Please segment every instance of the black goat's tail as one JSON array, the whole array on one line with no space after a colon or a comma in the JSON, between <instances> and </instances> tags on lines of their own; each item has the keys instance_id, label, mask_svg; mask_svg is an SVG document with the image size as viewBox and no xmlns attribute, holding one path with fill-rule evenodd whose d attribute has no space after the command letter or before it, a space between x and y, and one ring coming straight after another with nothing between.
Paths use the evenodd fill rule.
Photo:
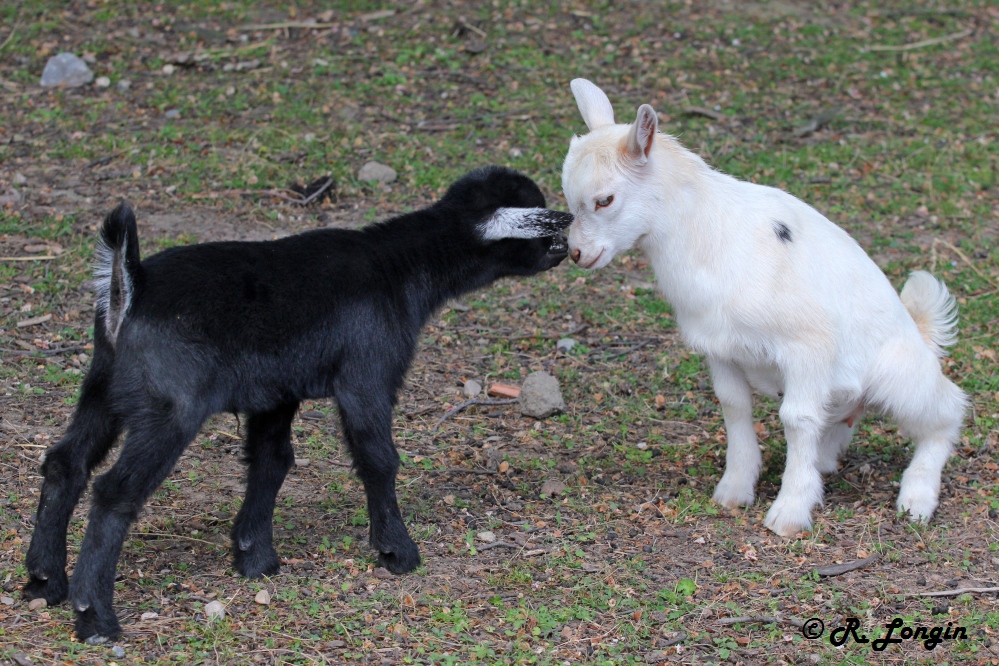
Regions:
<instances>
[{"instance_id":1,"label":"black goat's tail","mask_svg":"<svg viewBox=\"0 0 999 666\"><path fill-rule=\"evenodd\" d=\"M135 215L127 203L121 202L104 220L97 249L97 262L95 268L95 279L97 294L97 318L103 319L105 336L113 347L141 278L141 267Z\"/></svg>"}]
</instances>

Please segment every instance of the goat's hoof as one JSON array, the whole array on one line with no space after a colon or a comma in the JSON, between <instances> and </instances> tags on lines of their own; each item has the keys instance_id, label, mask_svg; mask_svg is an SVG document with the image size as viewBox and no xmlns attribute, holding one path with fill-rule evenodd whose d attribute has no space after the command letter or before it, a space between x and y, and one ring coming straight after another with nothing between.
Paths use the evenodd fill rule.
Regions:
<instances>
[{"instance_id":1,"label":"goat's hoof","mask_svg":"<svg viewBox=\"0 0 999 666\"><path fill-rule=\"evenodd\" d=\"M789 506L789 503L782 503L779 497L768 512L763 525L783 538L792 538L798 533L810 529L812 524L810 508L802 511L801 507Z\"/></svg>"},{"instance_id":2,"label":"goat's hoof","mask_svg":"<svg viewBox=\"0 0 999 666\"><path fill-rule=\"evenodd\" d=\"M119 638L121 634L121 628L118 620L112 609L105 613L98 613L95 607L91 606L85 610L76 614L75 629L78 639L92 645L98 645Z\"/></svg>"},{"instance_id":3,"label":"goat's hoof","mask_svg":"<svg viewBox=\"0 0 999 666\"><path fill-rule=\"evenodd\" d=\"M391 572L397 574L403 574L411 572L420 566L421 560L418 548L413 544L408 545L412 547L407 547L396 552L380 552L378 558L378 565L387 569Z\"/></svg>"},{"instance_id":4,"label":"goat's hoof","mask_svg":"<svg viewBox=\"0 0 999 666\"><path fill-rule=\"evenodd\" d=\"M910 520L913 522L924 524L928 523L934 513L938 503L937 499L933 497L908 496L904 494L899 497L897 507L899 512L907 514Z\"/></svg>"},{"instance_id":5,"label":"goat's hoof","mask_svg":"<svg viewBox=\"0 0 999 666\"><path fill-rule=\"evenodd\" d=\"M713 495L713 500L719 504L727 508L732 509L742 506L750 506L754 503L755 497L753 483L749 484L734 482L723 475Z\"/></svg>"},{"instance_id":6,"label":"goat's hoof","mask_svg":"<svg viewBox=\"0 0 999 666\"><path fill-rule=\"evenodd\" d=\"M68 579L64 571L60 571L56 574L43 579L42 574L34 574L30 576L30 581L23 587L23 595L26 600L31 600L41 598L45 600L48 606L54 606L60 604L68 597Z\"/></svg>"},{"instance_id":7,"label":"goat's hoof","mask_svg":"<svg viewBox=\"0 0 999 666\"><path fill-rule=\"evenodd\" d=\"M257 578L274 575L280 570L280 559L273 547L268 545L268 547L258 547L252 550L242 551L238 547L234 548L234 568L242 575L247 578Z\"/></svg>"}]
</instances>

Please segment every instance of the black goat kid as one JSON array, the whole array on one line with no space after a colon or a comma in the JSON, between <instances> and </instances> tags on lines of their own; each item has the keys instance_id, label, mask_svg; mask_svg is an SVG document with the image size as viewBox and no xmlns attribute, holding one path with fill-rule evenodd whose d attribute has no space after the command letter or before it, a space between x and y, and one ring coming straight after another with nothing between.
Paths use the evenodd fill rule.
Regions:
<instances>
[{"instance_id":1,"label":"black goat kid","mask_svg":"<svg viewBox=\"0 0 999 666\"><path fill-rule=\"evenodd\" d=\"M94 644L120 635L120 626L112 606L116 567L123 541L146 499L161 484L205 420L216 412L248 414L245 448L248 467L246 495L231 532L236 570L249 578L277 572L280 563L272 543L272 521L276 495L294 459L290 425L301 400L335 396L346 441L367 496L371 545L379 551L378 563L396 573L410 572L420 564L419 550L407 533L396 499L395 480L399 459L391 438L392 411L425 321L448 299L485 286L503 276L529 276L556 266L567 254L564 230L572 216L547 210L543 195L531 179L507 169L492 167L472 172L456 182L434 206L358 230L318 230L269 242L221 242L171 248L140 262L134 214L122 204L104 220L98 271L98 297L93 361L67 434L48 451L42 467L44 478L35 529L26 562L30 578L23 594L55 604L69 596L76 611L76 635ZM122 430L127 433L117 463L93 482L90 518L71 583L65 574L67 523L93 468L103 460Z\"/></svg>"}]
</instances>

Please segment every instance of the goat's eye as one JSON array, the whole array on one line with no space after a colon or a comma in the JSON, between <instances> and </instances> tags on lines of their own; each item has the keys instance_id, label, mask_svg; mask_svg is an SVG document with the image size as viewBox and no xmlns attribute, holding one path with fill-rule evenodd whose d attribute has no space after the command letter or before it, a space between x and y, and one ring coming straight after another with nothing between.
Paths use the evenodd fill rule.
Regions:
<instances>
[{"instance_id":1,"label":"goat's eye","mask_svg":"<svg viewBox=\"0 0 999 666\"><path fill-rule=\"evenodd\" d=\"M598 209L609 206L614 200L614 195L608 195L606 198L597 200L595 203L595 209Z\"/></svg>"}]
</instances>

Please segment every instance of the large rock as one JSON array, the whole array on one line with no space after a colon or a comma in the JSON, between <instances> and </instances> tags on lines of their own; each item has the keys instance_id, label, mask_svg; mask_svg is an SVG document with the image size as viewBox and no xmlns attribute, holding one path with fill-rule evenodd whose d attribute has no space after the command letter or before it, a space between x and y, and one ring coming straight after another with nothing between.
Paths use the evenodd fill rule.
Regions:
<instances>
[{"instance_id":1,"label":"large rock","mask_svg":"<svg viewBox=\"0 0 999 666\"><path fill-rule=\"evenodd\" d=\"M397 177L397 172L392 168L384 164L373 161L369 161L359 170L358 175L359 180L368 182L373 181L386 184L395 181Z\"/></svg>"},{"instance_id":2,"label":"large rock","mask_svg":"<svg viewBox=\"0 0 999 666\"><path fill-rule=\"evenodd\" d=\"M43 87L79 87L91 82L94 78L94 74L83 60L70 52L64 52L50 58L46 63L40 82Z\"/></svg>"},{"instance_id":3,"label":"large rock","mask_svg":"<svg viewBox=\"0 0 999 666\"><path fill-rule=\"evenodd\" d=\"M565 411L566 407L557 379L543 370L529 374L524 382L520 395L521 413L535 418L545 418L554 414Z\"/></svg>"}]
</instances>

